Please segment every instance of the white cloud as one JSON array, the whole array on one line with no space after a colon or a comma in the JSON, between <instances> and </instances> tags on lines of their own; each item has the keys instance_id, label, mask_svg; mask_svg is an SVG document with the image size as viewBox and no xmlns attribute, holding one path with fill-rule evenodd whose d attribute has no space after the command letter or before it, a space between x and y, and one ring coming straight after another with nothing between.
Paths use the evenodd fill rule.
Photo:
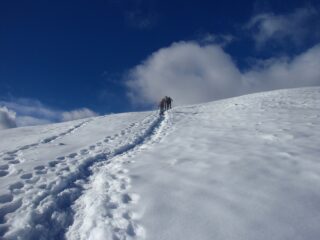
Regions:
<instances>
[{"instance_id":1,"label":"white cloud","mask_svg":"<svg viewBox=\"0 0 320 240\"><path fill-rule=\"evenodd\" d=\"M85 118L97 116L98 114L87 108L81 108L83 109L72 110L74 111L63 112L62 115L62 121L67 121L80 119Z\"/></svg>"},{"instance_id":2,"label":"white cloud","mask_svg":"<svg viewBox=\"0 0 320 240\"><path fill-rule=\"evenodd\" d=\"M17 126L16 121L16 116L15 112L11 111L6 107L0 107L0 130L4 129L13 128Z\"/></svg>"},{"instance_id":3,"label":"white cloud","mask_svg":"<svg viewBox=\"0 0 320 240\"><path fill-rule=\"evenodd\" d=\"M145 61L131 70L128 76L127 83L129 90L129 95L133 103L140 104L156 104L163 96L168 95L173 97L175 105L199 103L253 92L284 88L320 85L320 44L293 58L271 59L256 62L250 69L242 73L234 63L231 57L224 51L222 47L214 44L202 46L194 42L178 42L166 48L161 49L154 53Z\"/></svg>"},{"instance_id":4,"label":"white cloud","mask_svg":"<svg viewBox=\"0 0 320 240\"><path fill-rule=\"evenodd\" d=\"M51 108L43 104L39 101L34 99L22 98L13 98L7 101L0 101L0 104L5 106L16 113L16 122L18 127L25 126L30 126L51 123L58 122L60 119L61 111Z\"/></svg>"},{"instance_id":5,"label":"white cloud","mask_svg":"<svg viewBox=\"0 0 320 240\"><path fill-rule=\"evenodd\" d=\"M0 101L0 104L7 106L10 109L16 112L18 116L32 116L41 119L45 119L49 120L53 122L59 119L58 115L59 111L49 107L43 104L39 101L34 99L22 98L13 98L8 101Z\"/></svg>"},{"instance_id":6,"label":"white cloud","mask_svg":"<svg viewBox=\"0 0 320 240\"><path fill-rule=\"evenodd\" d=\"M245 82L249 85L248 90L253 91L274 90L272 89L285 88L297 87L310 86L315 86L320 85L320 43L305 52L297 56L292 59L286 58L276 59L272 59L264 62L264 64L255 66L249 71L243 75Z\"/></svg>"},{"instance_id":7,"label":"white cloud","mask_svg":"<svg viewBox=\"0 0 320 240\"><path fill-rule=\"evenodd\" d=\"M319 21L316 17L319 15L317 10L311 7L301 8L291 13L284 15L278 15L271 13L267 13L259 14L251 18L249 22L246 26L246 28L252 31L254 40L259 48L270 41L277 41L284 44L288 44L288 40L289 41L299 46L307 38L311 35L319 35L317 30L319 26Z\"/></svg>"},{"instance_id":8,"label":"white cloud","mask_svg":"<svg viewBox=\"0 0 320 240\"><path fill-rule=\"evenodd\" d=\"M241 83L241 75L239 71L232 62L231 57L225 53L221 47L215 45L201 46L193 42L181 42L171 45L170 47L161 49L150 56L145 62L131 70L127 84L130 90L130 96L132 101L136 103L156 103L162 96L169 95L175 98L175 104L184 104L207 101L232 96L238 94Z\"/></svg>"},{"instance_id":9,"label":"white cloud","mask_svg":"<svg viewBox=\"0 0 320 240\"><path fill-rule=\"evenodd\" d=\"M53 123L57 122L74 120L83 118L88 117L97 116L98 114L89 109L85 108L77 109L70 111L64 111L57 109L52 108L44 104L37 100L24 98L14 99L14 98L7 101L0 101L0 105L6 106L7 108L16 113L15 121L17 126L21 127L22 126L26 126L39 125Z\"/></svg>"}]
</instances>

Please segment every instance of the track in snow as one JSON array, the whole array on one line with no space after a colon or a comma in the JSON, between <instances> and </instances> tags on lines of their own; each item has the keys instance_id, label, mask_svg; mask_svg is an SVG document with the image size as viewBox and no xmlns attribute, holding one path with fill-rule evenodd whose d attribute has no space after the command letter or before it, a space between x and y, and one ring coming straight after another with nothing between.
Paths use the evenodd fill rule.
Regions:
<instances>
[{"instance_id":1,"label":"track in snow","mask_svg":"<svg viewBox=\"0 0 320 240\"><path fill-rule=\"evenodd\" d=\"M11 166L15 167L14 166L24 161L23 152L25 150L27 150L35 148L42 144L45 144L50 143L56 140L73 133L80 128L84 126L89 122L92 120L86 120L74 126L59 134L51 136L39 141L39 142L22 146L19 147L14 150L9 151L2 153L0 157L7 163L0 165L0 179L8 175L10 171L9 171Z\"/></svg>"},{"instance_id":2,"label":"track in snow","mask_svg":"<svg viewBox=\"0 0 320 240\"><path fill-rule=\"evenodd\" d=\"M108 178L109 182L109 188L105 188L106 194L110 201L105 202L110 212L116 209L125 208L127 204L134 202L136 197L127 193L119 193L128 189L129 180L124 169L117 169L118 163L112 167L112 163L118 159L135 151L159 134L164 121L164 117L149 117L143 122L134 124L114 136L108 136L104 139L90 146L75 153L71 153L66 156L59 156L56 160L49 162L48 166L43 165L35 167L34 172L25 174L21 177L21 181L10 186L11 194L4 196L0 196L0 200L3 204L0 209L0 235L7 239L50 239L64 239L69 226L73 225L75 213L72 207L80 196L88 190L88 183L92 183L99 177L101 172L97 172L97 177L94 176L97 169L102 168L101 164L109 168ZM118 227L112 229L119 234L133 236L137 234L137 228L132 219L130 213L126 212L122 216L129 224L124 232ZM58 180L46 183L43 179L48 171L55 172L58 176ZM142 131L138 132L123 142L124 136L134 130L137 124L142 124ZM119 147L108 151L105 148L109 141L115 141L119 139ZM111 196L117 192L121 199L119 203L113 205ZM14 213L15 217L10 221L6 221L5 215L9 213ZM25 202L22 195L28 193L29 199ZM108 214L111 222L114 215ZM24 216L23 225L19 216ZM50 139L50 141L43 141L42 143L50 142L55 139ZM13 194L16 200L12 203ZM117 235L114 235L114 239L117 239ZM76 166L77 162L81 164Z\"/></svg>"},{"instance_id":3,"label":"track in snow","mask_svg":"<svg viewBox=\"0 0 320 240\"><path fill-rule=\"evenodd\" d=\"M67 240L108 239L116 240L135 239L143 239L145 235L144 229L139 223L139 216L131 211L132 206L139 201L140 196L130 192L130 179L126 165L133 162L132 157L139 152L147 150L152 145L160 141L166 134L169 126L168 121L168 113L165 117L160 117L156 123L144 134L142 138L129 148L124 149L119 152L109 161L100 162L92 167L93 174L90 177L86 185L86 189L73 206L75 212L74 221L66 234Z\"/></svg>"}]
</instances>

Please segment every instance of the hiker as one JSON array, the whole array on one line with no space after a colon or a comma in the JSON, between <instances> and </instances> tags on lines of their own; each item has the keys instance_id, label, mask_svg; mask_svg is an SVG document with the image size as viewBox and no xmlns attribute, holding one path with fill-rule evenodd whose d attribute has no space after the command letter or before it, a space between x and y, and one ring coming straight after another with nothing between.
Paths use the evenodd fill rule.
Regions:
<instances>
[{"instance_id":1,"label":"hiker","mask_svg":"<svg viewBox=\"0 0 320 240\"><path fill-rule=\"evenodd\" d=\"M166 99L164 98L160 101L159 105L160 113L160 115L164 115L163 114L166 108Z\"/></svg>"},{"instance_id":2,"label":"hiker","mask_svg":"<svg viewBox=\"0 0 320 240\"><path fill-rule=\"evenodd\" d=\"M172 101L173 101L171 97L166 96L166 110L167 110L171 109L172 105Z\"/></svg>"}]
</instances>

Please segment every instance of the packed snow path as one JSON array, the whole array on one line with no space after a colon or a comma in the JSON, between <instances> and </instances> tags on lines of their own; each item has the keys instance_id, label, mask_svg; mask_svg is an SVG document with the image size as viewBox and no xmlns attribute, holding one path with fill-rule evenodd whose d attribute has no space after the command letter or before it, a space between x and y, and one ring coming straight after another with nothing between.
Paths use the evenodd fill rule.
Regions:
<instances>
[{"instance_id":1,"label":"packed snow path","mask_svg":"<svg viewBox=\"0 0 320 240\"><path fill-rule=\"evenodd\" d=\"M1 235L6 239L63 239L68 226L74 221L73 216L74 212L72 208L73 202L84 192L80 200L86 197L88 181L92 183L91 187L96 191L97 182L101 177L101 172L107 175L103 179L103 189L98 188L101 192L92 196L96 201L102 193L106 196L102 200L108 214L103 216L112 219L115 209L121 209L121 204L130 204L136 197L125 192L129 185L129 180L125 175L126 169L119 169L118 158L132 154L145 142L151 140L153 135L157 132L163 119L155 113L149 114L142 121L131 123L128 127L113 135L109 136L87 147L63 156L57 156L55 160L49 161L47 165L34 166L32 172L25 173L22 169L18 170L19 180L7 186L7 193L0 195L0 202L1 206L0 213ZM3 159L11 164L19 164L11 162L19 160L26 150L33 150L43 144L50 143L71 133L76 129L90 122L84 121L57 135L47 137L37 143L25 145L14 150L3 152ZM116 227L119 222L119 217L105 227L110 228L111 224L115 230L114 238L119 235L119 239L123 239L122 235L134 236L143 233L131 218L130 212L124 212L121 216L126 223L121 225L124 229L120 230L120 226ZM6 173L0 177L4 177L9 174L9 165L5 164L0 166ZM88 212L83 214L87 224L91 220ZM118 194L117 201L108 203ZM80 239L91 239L85 235ZM64 143L58 143L59 147L65 145ZM12 218L5 219L9 213ZM12 175L16 172L11 169ZM101 213L101 208L96 211ZM123 164L131 162L128 160ZM72 234L70 238L75 238ZM84 204L89 203L85 200ZM56 176L47 176L51 174Z\"/></svg>"},{"instance_id":2,"label":"packed snow path","mask_svg":"<svg viewBox=\"0 0 320 240\"><path fill-rule=\"evenodd\" d=\"M174 108L161 117L154 112L120 114L52 125L1 131L0 137L7 140L0 142L0 239L30 239L111 240L138 239L167 240L186 239L217 240L284 240L318 240L320 236L320 168L319 159L320 127L320 88L303 88L254 94L198 105Z\"/></svg>"}]
</instances>

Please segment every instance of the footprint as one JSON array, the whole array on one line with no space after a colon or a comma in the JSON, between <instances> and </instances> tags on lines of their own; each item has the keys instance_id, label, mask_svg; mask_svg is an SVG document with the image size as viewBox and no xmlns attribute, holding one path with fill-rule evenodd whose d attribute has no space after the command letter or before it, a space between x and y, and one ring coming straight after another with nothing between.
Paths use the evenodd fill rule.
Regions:
<instances>
[{"instance_id":1,"label":"footprint","mask_svg":"<svg viewBox=\"0 0 320 240\"><path fill-rule=\"evenodd\" d=\"M126 232L129 236L134 237L141 235L144 235L144 229L140 226L132 222L128 222L130 223L128 224Z\"/></svg>"},{"instance_id":2,"label":"footprint","mask_svg":"<svg viewBox=\"0 0 320 240\"><path fill-rule=\"evenodd\" d=\"M64 160L66 158L64 156L60 156L60 157L55 158L60 161Z\"/></svg>"},{"instance_id":3,"label":"footprint","mask_svg":"<svg viewBox=\"0 0 320 240\"><path fill-rule=\"evenodd\" d=\"M7 164L3 165L1 165L0 168L0 170L8 170L9 169L9 165Z\"/></svg>"},{"instance_id":4,"label":"footprint","mask_svg":"<svg viewBox=\"0 0 320 240\"><path fill-rule=\"evenodd\" d=\"M26 146L23 146L18 149L19 151L24 150L26 150L30 147Z\"/></svg>"},{"instance_id":5,"label":"footprint","mask_svg":"<svg viewBox=\"0 0 320 240\"><path fill-rule=\"evenodd\" d=\"M39 170L35 171L35 174L38 175L42 175L47 173L47 170L45 169L43 170Z\"/></svg>"},{"instance_id":6,"label":"footprint","mask_svg":"<svg viewBox=\"0 0 320 240\"><path fill-rule=\"evenodd\" d=\"M77 153L72 153L68 155L69 158L73 158L77 156Z\"/></svg>"},{"instance_id":7,"label":"footprint","mask_svg":"<svg viewBox=\"0 0 320 240\"><path fill-rule=\"evenodd\" d=\"M132 214L130 212L126 212L122 214L123 218L124 218L128 220L130 220L132 218Z\"/></svg>"},{"instance_id":8,"label":"footprint","mask_svg":"<svg viewBox=\"0 0 320 240\"><path fill-rule=\"evenodd\" d=\"M121 187L122 190L126 190L127 188L127 184L125 183L121 183L120 189Z\"/></svg>"},{"instance_id":9,"label":"footprint","mask_svg":"<svg viewBox=\"0 0 320 240\"><path fill-rule=\"evenodd\" d=\"M95 145L91 145L89 148L91 150L93 150L97 147Z\"/></svg>"},{"instance_id":10,"label":"footprint","mask_svg":"<svg viewBox=\"0 0 320 240\"><path fill-rule=\"evenodd\" d=\"M109 142L109 139L107 138L105 139L104 140L105 143Z\"/></svg>"},{"instance_id":11,"label":"footprint","mask_svg":"<svg viewBox=\"0 0 320 240\"><path fill-rule=\"evenodd\" d=\"M39 177L35 177L31 179L27 179L25 182L29 184L33 184L37 183L40 179Z\"/></svg>"},{"instance_id":12,"label":"footprint","mask_svg":"<svg viewBox=\"0 0 320 240\"><path fill-rule=\"evenodd\" d=\"M59 137L57 136L53 136L42 140L41 143L47 143L51 142L57 138Z\"/></svg>"},{"instance_id":13,"label":"footprint","mask_svg":"<svg viewBox=\"0 0 320 240\"><path fill-rule=\"evenodd\" d=\"M21 179L27 179L25 180L30 179L33 177L33 174L31 173L27 173L20 176Z\"/></svg>"},{"instance_id":14,"label":"footprint","mask_svg":"<svg viewBox=\"0 0 320 240\"><path fill-rule=\"evenodd\" d=\"M9 174L9 172L7 171L0 170L0 177L3 177Z\"/></svg>"},{"instance_id":15,"label":"footprint","mask_svg":"<svg viewBox=\"0 0 320 240\"><path fill-rule=\"evenodd\" d=\"M15 150L7 152L8 155L12 155L13 156L14 155L15 156L18 151L19 150Z\"/></svg>"},{"instance_id":16,"label":"footprint","mask_svg":"<svg viewBox=\"0 0 320 240\"><path fill-rule=\"evenodd\" d=\"M40 165L33 168L36 170L41 170L45 169L45 166L44 165Z\"/></svg>"},{"instance_id":17,"label":"footprint","mask_svg":"<svg viewBox=\"0 0 320 240\"><path fill-rule=\"evenodd\" d=\"M88 150L86 149L82 149L81 151L80 149L80 154L83 155L87 154L88 152Z\"/></svg>"},{"instance_id":18,"label":"footprint","mask_svg":"<svg viewBox=\"0 0 320 240\"><path fill-rule=\"evenodd\" d=\"M46 189L47 187L47 185L46 184L42 184L37 187L41 189Z\"/></svg>"},{"instance_id":19,"label":"footprint","mask_svg":"<svg viewBox=\"0 0 320 240\"><path fill-rule=\"evenodd\" d=\"M14 212L21 207L22 203L22 199L20 199L14 202L9 203L5 205L0 208L0 224L2 224L6 222L5 219L6 214Z\"/></svg>"},{"instance_id":20,"label":"footprint","mask_svg":"<svg viewBox=\"0 0 320 240\"><path fill-rule=\"evenodd\" d=\"M17 182L15 183L10 185L9 188L11 191L15 190L16 189L20 189L24 187L24 184L21 182Z\"/></svg>"},{"instance_id":21,"label":"footprint","mask_svg":"<svg viewBox=\"0 0 320 240\"><path fill-rule=\"evenodd\" d=\"M117 176L113 174L110 175L113 180L116 180L117 178Z\"/></svg>"},{"instance_id":22,"label":"footprint","mask_svg":"<svg viewBox=\"0 0 320 240\"><path fill-rule=\"evenodd\" d=\"M19 164L21 162L18 160L13 160L8 162L11 164Z\"/></svg>"},{"instance_id":23,"label":"footprint","mask_svg":"<svg viewBox=\"0 0 320 240\"><path fill-rule=\"evenodd\" d=\"M52 161L47 164L51 167L54 167L60 162L56 161Z\"/></svg>"},{"instance_id":24,"label":"footprint","mask_svg":"<svg viewBox=\"0 0 320 240\"><path fill-rule=\"evenodd\" d=\"M7 161L13 160L14 158L14 156L9 156L2 158Z\"/></svg>"},{"instance_id":25,"label":"footprint","mask_svg":"<svg viewBox=\"0 0 320 240\"><path fill-rule=\"evenodd\" d=\"M31 146L27 145L22 147L18 150L26 150L30 148L30 147Z\"/></svg>"},{"instance_id":26,"label":"footprint","mask_svg":"<svg viewBox=\"0 0 320 240\"><path fill-rule=\"evenodd\" d=\"M8 193L9 194L4 194L0 195L0 203L3 203L1 204L11 202L13 199L13 195Z\"/></svg>"},{"instance_id":27,"label":"footprint","mask_svg":"<svg viewBox=\"0 0 320 240\"><path fill-rule=\"evenodd\" d=\"M127 204L131 202L132 200L132 199L129 194L125 193L127 194L123 194L122 197L122 202L125 204Z\"/></svg>"},{"instance_id":28,"label":"footprint","mask_svg":"<svg viewBox=\"0 0 320 240\"><path fill-rule=\"evenodd\" d=\"M107 204L107 208L112 209L117 209L119 205L118 204L114 202L111 202Z\"/></svg>"},{"instance_id":29,"label":"footprint","mask_svg":"<svg viewBox=\"0 0 320 240\"><path fill-rule=\"evenodd\" d=\"M127 227L127 230L126 231L128 235L132 237L136 236L135 229L132 223L130 222Z\"/></svg>"}]
</instances>

